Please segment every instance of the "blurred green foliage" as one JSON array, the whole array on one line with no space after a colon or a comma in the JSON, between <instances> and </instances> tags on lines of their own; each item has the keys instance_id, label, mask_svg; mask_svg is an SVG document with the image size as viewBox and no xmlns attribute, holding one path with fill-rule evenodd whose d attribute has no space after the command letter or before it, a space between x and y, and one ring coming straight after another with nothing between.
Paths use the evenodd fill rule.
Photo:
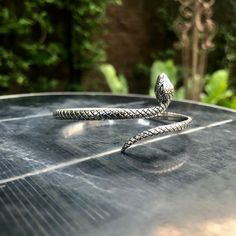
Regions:
<instances>
[{"instance_id":1,"label":"blurred green foliage","mask_svg":"<svg viewBox=\"0 0 236 236\"><path fill-rule=\"evenodd\" d=\"M201 97L201 101L206 103L220 105L235 109L236 109L236 97L233 92L229 87L229 71L224 69L213 72L215 73L208 75L205 76L205 81L204 92ZM142 71L145 70L145 74L148 70L150 74L150 84L149 95L154 96L154 89L157 77L162 73L167 74L175 88L175 99L184 99L184 90L183 86L179 86L179 82L181 82L181 68L177 67L173 61L169 59L166 61L162 61L158 60L154 61L150 69L147 69L146 65L140 66L139 64L139 68L142 68ZM110 89L114 93L128 93L128 83L123 75L117 75L115 68L109 64L105 64L99 67L103 74Z\"/></svg>"},{"instance_id":2,"label":"blurred green foliage","mask_svg":"<svg viewBox=\"0 0 236 236\"><path fill-rule=\"evenodd\" d=\"M128 93L128 84L124 76L117 73L112 65L103 64L106 60L104 45L101 35L104 30L104 22L106 22L106 7L111 4L120 4L122 0L85 0L75 1L69 0L65 1L61 0L26 0L22 1L16 0L1 0L0 6L0 93L11 93L82 89L80 81L84 74L96 68L100 68L112 92ZM209 54L208 73L202 101L236 108L236 99L231 88L236 85L235 78L236 71L235 67L236 59L236 0L221 1L217 0L214 6L214 19L219 28L214 41L215 49ZM182 85L181 68L175 65L169 57L178 62L178 55L173 48L173 43L178 41L172 25L178 14L178 2L172 1L158 0L158 6L152 28L156 27L156 33L163 39L161 44L162 50L154 52L150 57L150 62L146 65L138 63L134 73L134 77L139 77L138 83L143 83L143 78L150 79L150 94L153 94L153 88L157 75L163 72L167 74L177 89L175 98L183 98L184 93ZM228 68L228 70L216 71L220 68ZM156 58L160 58L150 65L149 63Z\"/></svg>"},{"instance_id":3,"label":"blurred green foliage","mask_svg":"<svg viewBox=\"0 0 236 236\"><path fill-rule=\"evenodd\" d=\"M104 64L100 66L100 70L103 74L110 89L113 93L117 93L126 94L128 93L128 84L126 78L122 75L117 75L117 73L114 67L110 64Z\"/></svg>"},{"instance_id":4,"label":"blurred green foliage","mask_svg":"<svg viewBox=\"0 0 236 236\"><path fill-rule=\"evenodd\" d=\"M103 24L106 19L106 6L112 3L120 2L116 0L82 0L78 1L48 0L40 0L36 1L32 0L19 1L15 0L10 1L2 0L0 4L0 92L5 92L12 93L25 91L29 92L53 90L60 89L60 90L73 88L73 84L78 83L77 79L87 70L94 68L100 63L105 60L105 54L102 40L97 36L101 34Z\"/></svg>"},{"instance_id":5,"label":"blurred green foliage","mask_svg":"<svg viewBox=\"0 0 236 236\"><path fill-rule=\"evenodd\" d=\"M236 109L236 96L233 90L230 89L229 82L229 70L222 69L216 71L212 74L205 76L205 81L204 92L201 97L201 101L206 103L219 105L224 106L231 108ZM154 88L157 76L163 72L167 74L175 88L175 98L180 99L184 99L184 90L183 86L178 85L181 80L181 68L177 67L172 60L162 61L157 60L152 64L151 69L151 83L149 93L150 95L154 95Z\"/></svg>"},{"instance_id":6,"label":"blurred green foliage","mask_svg":"<svg viewBox=\"0 0 236 236\"><path fill-rule=\"evenodd\" d=\"M139 64L138 67L139 73L142 73L146 75L150 76L150 82L149 95L153 96L155 95L154 90L155 84L158 76L162 73L166 73L167 75L170 79L175 88L177 87L177 84L180 80L179 73L179 69L174 63L172 60L163 61L155 60L152 65L151 68L147 68L147 65ZM128 83L126 79L123 75L117 75L117 73L115 69L112 65L108 64L104 64L100 66L100 70L103 74L110 89L112 93L128 93L129 88L128 87ZM175 98L179 99L183 99L184 98L184 94L183 87L181 87L175 90Z\"/></svg>"},{"instance_id":7,"label":"blurred green foliage","mask_svg":"<svg viewBox=\"0 0 236 236\"><path fill-rule=\"evenodd\" d=\"M204 102L212 104L216 104L225 106L236 109L236 97L231 89L229 89L229 71L227 70L219 70L210 75L206 75L205 81L206 81L205 89L205 93L202 94L202 98L201 101Z\"/></svg>"}]
</instances>

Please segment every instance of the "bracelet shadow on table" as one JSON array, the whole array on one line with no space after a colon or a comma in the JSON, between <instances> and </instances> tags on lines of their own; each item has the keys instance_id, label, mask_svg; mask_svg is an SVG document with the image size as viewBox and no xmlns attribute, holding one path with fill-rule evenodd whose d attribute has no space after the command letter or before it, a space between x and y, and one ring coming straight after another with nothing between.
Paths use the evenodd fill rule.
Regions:
<instances>
[{"instance_id":1,"label":"bracelet shadow on table","mask_svg":"<svg viewBox=\"0 0 236 236\"><path fill-rule=\"evenodd\" d=\"M174 171L183 166L186 161L190 158L189 153L189 149L191 146L191 141L188 137L188 135L175 135L173 136L168 134L168 138L166 135L162 135L160 139L155 136L146 139L137 143L138 145L129 149L122 155L117 149L117 153L121 155L125 165L132 169L133 168L140 171L158 174L162 174ZM127 133L131 135L130 137L138 132L162 125L173 123L154 119L135 119L137 120L121 121L110 120L106 121L87 121L75 122L64 127L61 133L65 139L71 139L71 143L80 141L82 134L90 138L88 143L87 141L87 148L96 146L99 150L99 146L103 146L103 151L109 150L108 146L118 149L122 146L122 142L125 142L129 137Z\"/></svg>"}]
</instances>

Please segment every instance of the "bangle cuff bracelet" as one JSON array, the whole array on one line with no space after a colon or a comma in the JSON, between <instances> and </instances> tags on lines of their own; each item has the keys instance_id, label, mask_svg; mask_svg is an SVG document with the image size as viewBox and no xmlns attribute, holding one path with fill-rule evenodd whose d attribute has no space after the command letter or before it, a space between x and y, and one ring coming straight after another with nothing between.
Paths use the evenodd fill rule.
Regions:
<instances>
[{"instance_id":1,"label":"bangle cuff bracelet","mask_svg":"<svg viewBox=\"0 0 236 236\"><path fill-rule=\"evenodd\" d=\"M58 109L55 111L53 113L54 118L60 119L73 120L94 120L127 119L150 118L156 118L164 120L172 120L177 121L171 124L164 125L149 129L139 133L128 140L124 143L120 151L123 152L135 143L141 140L149 137L154 136L164 135L168 133L172 133L180 131L188 127L192 120L192 118L188 116L176 113L166 112L166 110L170 103L173 97L174 93L174 88L168 77L163 73L158 76L155 86L155 93L157 100L157 106L146 108L131 109L127 108L86 108L64 109Z\"/></svg>"}]
</instances>

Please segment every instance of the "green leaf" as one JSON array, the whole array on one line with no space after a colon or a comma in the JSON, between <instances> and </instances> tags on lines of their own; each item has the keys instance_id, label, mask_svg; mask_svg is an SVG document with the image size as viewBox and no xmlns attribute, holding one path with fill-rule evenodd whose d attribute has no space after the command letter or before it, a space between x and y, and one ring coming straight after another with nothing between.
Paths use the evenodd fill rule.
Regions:
<instances>
[{"instance_id":1,"label":"green leaf","mask_svg":"<svg viewBox=\"0 0 236 236\"><path fill-rule=\"evenodd\" d=\"M227 107L232 109L236 109L236 97L232 97L232 98L225 99L219 102L219 105Z\"/></svg>"},{"instance_id":2,"label":"green leaf","mask_svg":"<svg viewBox=\"0 0 236 236\"><path fill-rule=\"evenodd\" d=\"M115 68L112 65L108 64L104 64L100 66L100 70L103 74L109 87L113 93L127 93L128 91L128 87L127 82L124 76L122 75L117 75Z\"/></svg>"},{"instance_id":3,"label":"green leaf","mask_svg":"<svg viewBox=\"0 0 236 236\"><path fill-rule=\"evenodd\" d=\"M228 85L228 78L229 74L228 70L219 70L215 72L212 75L207 77L207 83L205 87L205 92L206 90L207 95L203 97L203 102L214 104L218 104L216 103L218 102L230 92L227 91Z\"/></svg>"},{"instance_id":4,"label":"green leaf","mask_svg":"<svg viewBox=\"0 0 236 236\"><path fill-rule=\"evenodd\" d=\"M230 103L230 106L229 107L233 109L236 109L236 97L232 98L232 99Z\"/></svg>"},{"instance_id":5,"label":"green leaf","mask_svg":"<svg viewBox=\"0 0 236 236\"><path fill-rule=\"evenodd\" d=\"M122 75L119 75L119 79L122 87L122 91L121 92L125 94L129 93L128 92L128 84L126 79L124 75L120 74Z\"/></svg>"},{"instance_id":6,"label":"green leaf","mask_svg":"<svg viewBox=\"0 0 236 236\"><path fill-rule=\"evenodd\" d=\"M19 74L16 79L16 81L19 85L23 85L25 83L26 79L24 75L20 74Z\"/></svg>"},{"instance_id":7,"label":"green leaf","mask_svg":"<svg viewBox=\"0 0 236 236\"><path fill-rule=\"evenodd\" d=\"M17 26L20 27L28 26L32 25L33 21L32 23L32 20L25 18L20 18L18 22L19 25Z\"/></svg>"}]
</instances>

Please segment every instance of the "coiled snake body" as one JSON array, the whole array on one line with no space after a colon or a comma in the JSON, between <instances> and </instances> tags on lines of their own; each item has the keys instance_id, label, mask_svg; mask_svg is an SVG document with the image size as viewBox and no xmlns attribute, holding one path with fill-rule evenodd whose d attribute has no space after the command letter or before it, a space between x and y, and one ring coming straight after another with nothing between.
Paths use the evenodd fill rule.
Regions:
<instances>
[{"instance_id":1,"label":"coiled snake body","mask_svg":"<svg viewBox=\"0 0 236 236\"><path fill-rule=\"evenodd\" d=\"M153 118L178 121L171 124L164 125L149 129L138 134L129 139L122 147L121 152L123 152L132 145L138 141L152 136L163 135L168 133L177 132L182 130L188 127L192 120L191 117L176 113L166 112L166 110L169 105L174 94L174 88L168 77L163 73L158 76L155 87L155 93L158 103L155 107L133 109L125 108L88 108L66 109L59 109L53 112L53 116L58 119L81 120L96 120L119 119L126 119L149 118Z\"/></svg>"}]
</instances>

